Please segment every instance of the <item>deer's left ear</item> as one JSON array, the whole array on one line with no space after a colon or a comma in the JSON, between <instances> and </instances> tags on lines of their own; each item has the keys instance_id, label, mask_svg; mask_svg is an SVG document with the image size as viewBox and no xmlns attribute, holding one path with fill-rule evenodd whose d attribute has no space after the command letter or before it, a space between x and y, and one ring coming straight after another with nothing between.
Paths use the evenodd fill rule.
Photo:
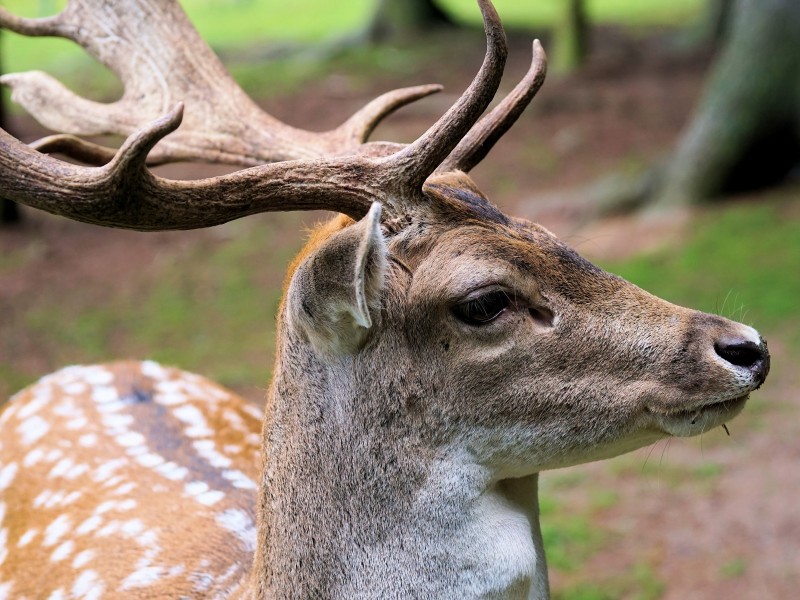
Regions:
<instances>
[{"instance_id":1,"label":"deer's left ear","mask_svg":"<svg viewBox=\"0 0 800 600\"><path fill-rule=\"evenodd\" d=\"M375 319L379 318L380 298L385 278L387 249L380 225L381 204L373 203L367 215L360 221L335 233L302 262L293 276L287 295L287 317L292 324L300 328L318 350L338 354L354 353L362 346Z\"/></svg>"}]
</instances>

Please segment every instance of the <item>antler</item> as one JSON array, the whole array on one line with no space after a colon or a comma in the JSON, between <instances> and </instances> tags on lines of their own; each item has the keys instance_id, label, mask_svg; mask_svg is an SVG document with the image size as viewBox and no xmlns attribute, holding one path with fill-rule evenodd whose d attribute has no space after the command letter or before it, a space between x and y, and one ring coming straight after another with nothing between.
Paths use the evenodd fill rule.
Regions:
<instances>
[{"instance_id":1,"label":"antler","mask_svg":"<svg viewBox=\"0 0 800 600\"><path fill-rule=\"evenodd\" d=\"M319 133L296 129L281 122L263 111L241 90L191 24L178 2L129 0L125 7L101 0L72 0L59 15L40 19L18 18L0 6L0 26L28 36L57 36L72 40L115 73L123 82L125 90L121 100L110 104L98 103L76 95L50 76L39 71L0 76L0 82L12 87L12 98L21 104L46 127L68 134L89 136L106 134L131 135L143 124L163 115L179 101L187 107L184 127L155 148L147 160L151 164L184 160L199 160L249 166L278 161L327 156L355 149L364 142L382 119L400 107L440 90L441 86L429 85L396 90L377 97L335 130ZM71 137L60 137L59 150L85 157L85 146Z\"/></svg>"},{"instance_id":2,"label":"antler","mask_svg":"<svg viewBox=\"0 0 800 600\"><path fill-rule=\"evenodd\" d=\"M477 133L465 138L498 89L506 55L505 38L500 21L489 0L479 0L487 36L487 53L478 75L456 104L416 141L409 145L362 143L379 120L398 106L439 89L433 85L397 90L374 100L335 131L318 134L291 128L259 110L234 83L176 6L133 0L134 16L109 14L107 3L97 10L102 14L78 17L76 6L87 6L90 0L74 0L59 16L37 20L18 19L0 9L0 20L16 31L33 35L57 34L77 40L127 82L123 100L106 106L77 97L44 74L6 75L1 80L14 86L16 96L26 98L27 107L49 118L77 124L71 131L98 133L92 126L117 127L116 132L126 131L147 111L163 110L161 104L184 91L188 107L202 114L176 132L183 115L182 105L131 135L107 165L92 168L67 164L36 152L0 130L0 179L9 182L0 192L5 197L73 219L110 226L143 230L188 229L213 225L254 213L281 210L329 209L360 219L376 199L384 203L387 214L418 210L425 201L422 186L427 177L456 149L448 164L464 169L476 164L524 108L533 93L517 90L538 88L537 77L527 77L503 103L480 122ZM207 180L173 181L155 177L144 164L187 158L244 164L278 161ZM152 49L129 60L94 37L105 26L126 42L139 25L148 33ZM54 136L39 147L63 147L97 165L109 159L112 151L69 136ZM61 113L48 107L47 92L74 104ZM253 115L258 133L247 134L239 120L243 114ZM168 16L170 27L153 23L155 11ZM163 57L160 71L141 57ZM181 79L190 76L199 83L189 88ZM175 40L177 27L183 40ZM164 78L178 81L167 86Z\"/></svg>"}]
</instances>

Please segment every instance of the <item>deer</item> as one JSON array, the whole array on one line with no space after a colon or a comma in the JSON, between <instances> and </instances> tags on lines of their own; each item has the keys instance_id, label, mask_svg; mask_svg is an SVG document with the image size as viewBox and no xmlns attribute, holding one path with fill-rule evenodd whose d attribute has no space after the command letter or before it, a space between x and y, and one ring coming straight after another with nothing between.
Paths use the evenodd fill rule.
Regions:
<instances>
[{"instance_id":1,"label":"deer","mask_svg":"<svg viewBox=\"0 0 800 600\"><path fill-rule=\"evenodd\" d=\"M0 196L56 215L108 227L149 231L208 227L259 212L325 209L338 214L315 229L289 270L279 313L275 365L264 412L206 378L147 360L67 367L18 392L0 412L0 598L548 598L550 593L538 511L539 472L620 455L670 437L692 437L728 423L768 377L770 358L766 343L753 327L669 303L590 263L539 224L504 214L483 195L469 175L524 110L544 81L547 59L536 41L530 69L515 88L487 112L499 85L507 52L502 23L489 0L478 0L487 40L485 60L467 90L426 132L409 144L367 141L377 123L396 109L441 89L431 85L394 90L372 101L337 128L323 133L295 129L264 112L238 87L174 0L70 0L63 13L42 19L19 18L0 7L0 25L21 34L61 36L73 40L119 76L126 88L120 100L105 105L81 98L45 73L7 74L0 78L26 110L57 133L28 146L0 129ZM168 180L152 173L151 166L181 160L227 163L241 170L202 180ZM83 139L110 132L127 138L117 150Z\"/></svg>"}]
</instances>

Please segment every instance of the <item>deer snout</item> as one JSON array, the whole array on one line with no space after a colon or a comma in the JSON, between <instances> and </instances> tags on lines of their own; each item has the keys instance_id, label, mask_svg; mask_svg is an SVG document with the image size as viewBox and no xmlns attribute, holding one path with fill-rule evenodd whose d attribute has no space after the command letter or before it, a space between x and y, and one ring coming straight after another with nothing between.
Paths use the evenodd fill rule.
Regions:
<instances>
[{"instance_id":1,"label":"deer snout","mask_svg":"<svg viewBox=\"0 0 800 600\"><path fill-rule=\"evenodd\" d=\"M749 372L758 387L765 382L770 366L770 357L766 341L759 336L757 342L741 337L726 337L719 340L714 344L714 349L717 355L731 365Z\"/></svg>"}]
</instances>

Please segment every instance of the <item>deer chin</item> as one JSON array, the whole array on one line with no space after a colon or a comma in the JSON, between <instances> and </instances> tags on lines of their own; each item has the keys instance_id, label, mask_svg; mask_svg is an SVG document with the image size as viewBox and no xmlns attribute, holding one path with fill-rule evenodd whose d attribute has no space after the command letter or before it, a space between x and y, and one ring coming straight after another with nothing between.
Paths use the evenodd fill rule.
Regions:
<instances>
[{"instance_id":1,"label":"deer chin","mask_svg":"<svg viewBox=\"0 0 800 600\"><path fill-rule=\"evenodd\" d=\"M732 419L740 413L749 397L749 392L741 395L723 400L716 400L703 404L691 409L671 412L654 412L657 426L670 435L678 437L688 437L704 433L712 429L723 425Z\"/></svg>"}]
</instances>

